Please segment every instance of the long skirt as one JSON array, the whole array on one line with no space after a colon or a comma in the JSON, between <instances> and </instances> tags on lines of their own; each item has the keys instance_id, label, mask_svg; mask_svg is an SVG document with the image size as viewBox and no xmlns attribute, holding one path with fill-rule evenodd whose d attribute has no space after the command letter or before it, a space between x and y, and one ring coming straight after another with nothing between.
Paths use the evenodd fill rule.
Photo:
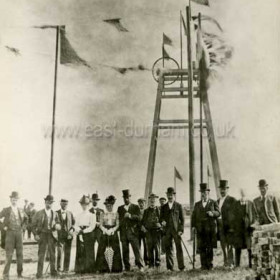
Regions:
<instances>
[{"instance_id":1,"label":"long skirt","mask_svg":"<svg viewBox=\"0 0 280 280\"><path fill-rule=\"evenodd\" d=\"M122 267L122 261L120 248L120 244L119 237L117 232L115 232L115 234L111 236L106 235L102 234L99 246L98 247L97 257L96 264L96 270L100 272L106 273L113 272L115 273L122 272L123 268ZM106 252L105 252L107 248L111 247L113 251L113 256L112 269L110 270L108 263L108 261L105 256Z\"/></svg>"},{"instance_id":2,"label":"long skirt","mask_svg":"<svg viewBox=\"0 0 280 280\"><path fill-rule=\"evenodd\" d=\"M93 246L94 246L92 242L92 237L91 233L85 233L87 234L82 234L82 239L81 241L79 234L77 237L76 253L75 268L75 273L79 273L81 274L94 272L94 268L95 262Z\"/></svg>"}]
</instances>

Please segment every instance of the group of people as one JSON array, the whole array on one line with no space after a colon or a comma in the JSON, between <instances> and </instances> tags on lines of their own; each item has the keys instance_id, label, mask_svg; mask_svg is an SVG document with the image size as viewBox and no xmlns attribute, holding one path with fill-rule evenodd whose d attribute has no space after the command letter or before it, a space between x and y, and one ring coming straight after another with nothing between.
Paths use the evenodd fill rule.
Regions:
<instances>
[{"instance_id":1,"label":"group of people","mask_svg":"<svg viewBox=\"0 0 280 280\"><path fill-rule=\"evenodd\" d=\"M242 249L248 249L249 267L252 268L252 253L251 249L253 232L258 226L280 222L279 207L278 199L274 196L268 193L268 184L265 179L260 179L258 185L260 196L251 201L246 197L244 189L240 189L240 195L242 197L238 200L228 194L229 190L229 185L227 180L221 180L219 185L220 193L220 198L216 201L209 198L209 194L210 190L206 184L200 184L201 200L196 203L192 215L192 219L191 223L193 228L196 232L197 240L197 251L200 255L202 269L209 270L213 268L213 249L217 247L217 240L220 240L221 247L223 252L224 262L224 266L233 268L240 266L241 255Z\"/></svg>"},{"instance_id":2,"label":"group of people","mask_svg":"<svg viewBox=\"0 0 280 280\"><path fill-rule=\"evenodd\" d=\"M60 208L57 212L52 209L54 197L50 195L45 196L45 208L37 212L32 216L31 230L38 245L38 261L36 278L42 278L44 263L47 250L49 254L51 276L55 277L60 272L69 272L72 243L74 235L76 235L76 247L75 272L80 274L130 271L131 267L129 245L133 249L135 264L141 271L145 265L157 269L161 266L161 254L165 254L167 270L174 270L174 262L173 253L175 244L178 267L181 271L185 270L184 257L182 243L185 221L183 208L181 204L175 201L175 188L169 187L166 192L166 197L159 198L160 206L157 205L158 196L152 192L149 196L148 207L144 198L138 199L138 205L131 202L131 195L128 189L122 191L124 204L114 209L116 198L112 195L108 196L104 202L105 209L98 208L98 204L100 200L96 192L91 196L83 195L79 202L83 211L75 217L68 209L68 200L60 199ZM244 191L241 191L241 199L238 200L228 195L229 185L227 180L220 180L220 198L216 201L209 198L210 189L206 183L200 184L201 200L196 203L192 212L191 225L196 234L197 248L201 261L201 268L209 270L213 268L213 249L217 247L217 240L220 240L224 258L224 265L229 267L240 266L241 249L248 249L249 261L251 267L251 239L254 228L258 225L279 222L279 208L277 199L273 196L267 194L268 186L267 182L263 179L258 182L261 195L252 202L245 197ZM10 198L11 206L3 209L0 214L0 219L4 218L1 231L5 231L5 240L6 260L3 275L6 280L9 276L10 266L14 249L16 249L18 277L22 277L23 265L23 226L28 218L26 212L17 207L19 196L17 192L12 192Z\"/></svg>"}]
</instances>

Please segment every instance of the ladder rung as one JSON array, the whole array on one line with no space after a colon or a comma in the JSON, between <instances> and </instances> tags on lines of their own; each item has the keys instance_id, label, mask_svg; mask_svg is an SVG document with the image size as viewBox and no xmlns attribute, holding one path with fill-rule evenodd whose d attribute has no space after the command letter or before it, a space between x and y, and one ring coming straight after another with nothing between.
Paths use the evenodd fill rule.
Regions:
<instances>
[{"instance_id":1,"label":"ladder rung","mask_svg":"<svg viewBox=\"0 0 280 280\"><path fill-rule=\"evenodd\" d=\"M164 77L164 81L177 81L175 82L182 81L188 81L188 77L183 76L185 77L181 77L183 78L176 76L178 77L171 77L167 76L169 77Z\"/></svg>"},{"instance_id":2,"label":"ladder rung","mask_svg":"<svg viewBox=\"0 0 280 280\"><path fill-rule=\"evenodd\" d=\"M172 119L174 120L169 119L165 119L163 120L159 120L159 122L157 123L162 124L173 124L188 123L188 120L186 119ZM200 120L199 119L195 119L194 122L195 123L200 123ZM206 120L202 120L203 123L206 123Z\"/></svg>"},{"instance_id":3,"label":"ladder rung","mask_svg":"<svg viewBox=\"0 0 280 280\"><path fill-rule=\"evenodd\" d=\"M188 75L188 69L167 69L163 70L163 76L183 76ZM193 73L194 75L198 75L199 71L194 69L193 68Z\"/></svg>"},{"instance_id":4,"label":"ladder rung","mask_svg":"<svg viewBox=\"0 0 280 280\"><path fill-rule=\"evenodd\" d=\"M172 126L158 126L158 129L187 129L190 127L187 125L174 126L170 125ZM201 127L198 125L194 125L195 130L196 129ZM204 126L202 127L205 129L208 127Z\"/></svg>"},{"instance_id":5,"label":"ladder rung","mask_svg":"<svg viewBox=\"0 0 280 280\"><path fill-rule=\"evenodd\" d=\"M166 87L162 89L162 92L177 92L188 91L188 87L172 87L166 88ZM198 87L194 87L193 89L194 91L198 91L199 90Z\"/></svg>"},{"instance_id":6,"label":"ladder rung","mask_svg":"<svg viewBox=\"0 0 280 280\"><path fill-rule=\"evenodd\" d=\"M161 98L164 99L169 99L184 98L188 98L188 95L173 95L169 94L167 95L162 95ZM192 97L197 98L199 98L199 96L200 95L196 94Z\"/></svg>"}]
</instances>

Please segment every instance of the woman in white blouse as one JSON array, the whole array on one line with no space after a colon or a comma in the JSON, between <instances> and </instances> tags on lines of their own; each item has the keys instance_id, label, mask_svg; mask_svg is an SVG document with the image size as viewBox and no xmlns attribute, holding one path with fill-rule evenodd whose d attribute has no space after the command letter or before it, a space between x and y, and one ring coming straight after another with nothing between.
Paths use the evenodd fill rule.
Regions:
<instances>
[{"instance_id":1,"label":"woman in white blouse","mask_svg":"<svg viewBox=\"0 0 280 280\"><path fill-rule=\"evenodd\" d=\"M91 242L91 238L92 232L95 228L96 224L96 215L90 212L89 211L90 198L84 195L79 201L82 207L82 211L76 218L75 226L75 230L77 234L77 239L75 268L75 272L82 274L86 273L90 273L94 271L95 260L93 243Z\"/></svg>"}]
</instances>

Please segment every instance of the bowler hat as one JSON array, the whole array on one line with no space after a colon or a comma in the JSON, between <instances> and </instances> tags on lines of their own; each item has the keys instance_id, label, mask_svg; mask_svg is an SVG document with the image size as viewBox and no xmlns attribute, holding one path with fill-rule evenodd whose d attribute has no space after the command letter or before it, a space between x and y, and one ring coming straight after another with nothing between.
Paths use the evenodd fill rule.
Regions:
<instances>
[{"instance_id":1,"label":"bowler hat","mask_svg":"<svg viewBox=\"0 0 280 280\"><path fill-rule=\"evenodd\" d=\"M107 205L109 204L114 205L114 204L116 200L115 196L111 195L109 196L105 199L105 200L104 204Z\"/></svg>"},{"instance_id":2,"label":"bowler hat","mask_svg":"<svg viewBox=\"0 0 280 280\"><path fill-rule=\"evenodd\" d=\"M176 194L176 193L173 187L168 187L167 190L166 194Z\"/></svg>"},{"instance_id":3,"label":"bowler hat","mask_svg":"<svg viewBox=\"0 0 280 280\"><path fill-rule=\"evenodd\" d=\"M95 200L99 201L100 200L97 192L93 194L92 195L92 200Z\"/></svg>"},{"instance_id":4,"label":"bowler hat","mask_svg":"<svg viewBox=\"0 0 280 280\"><path fill-rule=\"evenodd\" d=\"M160 197L159 200L161 201L162 200L166 201L167 199L164 197Z\"/></svg>"},{"instance_id":5,"label":"bowler hat","mask_svg":"<svg viewBox=\"0 0 280 280\"><path fill-rule=\"evenodd\" d=\"M20 199L19 198L19 193L15 191L13 191L10 196L10 198Z\"/></svg>"},{"instance_id":6,"label":"bowler hat","mask_svg":"<svg viewBox=\"0 0 280 280\"><path fill-rule=\"evenodd\" d=\"M201 183L200 186L200 190L198 191L203 192L210 191L210 190L207 183Z\"/></svg>"},{"instance_id":7,"label":"bowler hat","mask_svg":"<svg viewBox=\"0 0 280 280\"><path fill-rule=\"evenodd\" d=\"M226 189L224 188L229 188L228 181L226 180L220 180L220 183L219 188Z\"/></svg>"},{"instance_id":8,"label":"bowler hat","mask_svg":"<svg viewBox=\"0 0 280 280\"><path fill-rule=\"evenodd\" d=\"M149 198L158 198L158 196L156 194L152 193L149 195Z\"/></svg>"},{"instance_id":9,"label":"bowler hat","mask_svg":"<svg viewBox=\"0 0 280 280\"><path fill-rule=\"evenodd\" d=\"M138 203L141 202L145 202L147 201L143 198L139 198L137 201Z\"/></svg>"},{"instance_id":10,"label":"bowler hat","mask_svg":"<svg viewBox=\"0 0 280 280\"><path fill-rule=\"evenodd\" d=\"M124 189L126 190L122 190L123 194L123 197L130 197L131 196L130 191L129 189Z\"/></svg>"},{"instance_id":11,"label":"bowler hat","mask_svg":"<svg viewBox=\"0 0 280 280\"><path fill-rule=\"evenodd\" d=\"M88 205L90 202L90 198L88 196L84 195L83 195L79 202L81 205Z\"/></svg>"},{"instance_id":12,"label":"bowler hat","mask_svg":"<svg viewBox=\"0 0 280 280\"><path fill-rule=\"evenodd\" d=\"M51 195L47 195L44 199L45 201L54 202L54 197Z\"/></svg>"},{"instance_id":13,"label":"bowler hat","mask_svg":"<svg viewBox=\"0 0 280 280\"><path fill-rule=\"evenodd\" d=\"M269 186L268 185L268 184L265 179L260 179L259 182L259 187Z\"/></svg>"},{"instance_id":14,"label":"bowler hat","mask_svg":"<svg viewBox=\"0 0 280 280\"><path fill-rule=\"evenodd\" d=\"M66 199L61 199L61 202L67 203L69 201Z\"/></svg>"}]
</instances>

